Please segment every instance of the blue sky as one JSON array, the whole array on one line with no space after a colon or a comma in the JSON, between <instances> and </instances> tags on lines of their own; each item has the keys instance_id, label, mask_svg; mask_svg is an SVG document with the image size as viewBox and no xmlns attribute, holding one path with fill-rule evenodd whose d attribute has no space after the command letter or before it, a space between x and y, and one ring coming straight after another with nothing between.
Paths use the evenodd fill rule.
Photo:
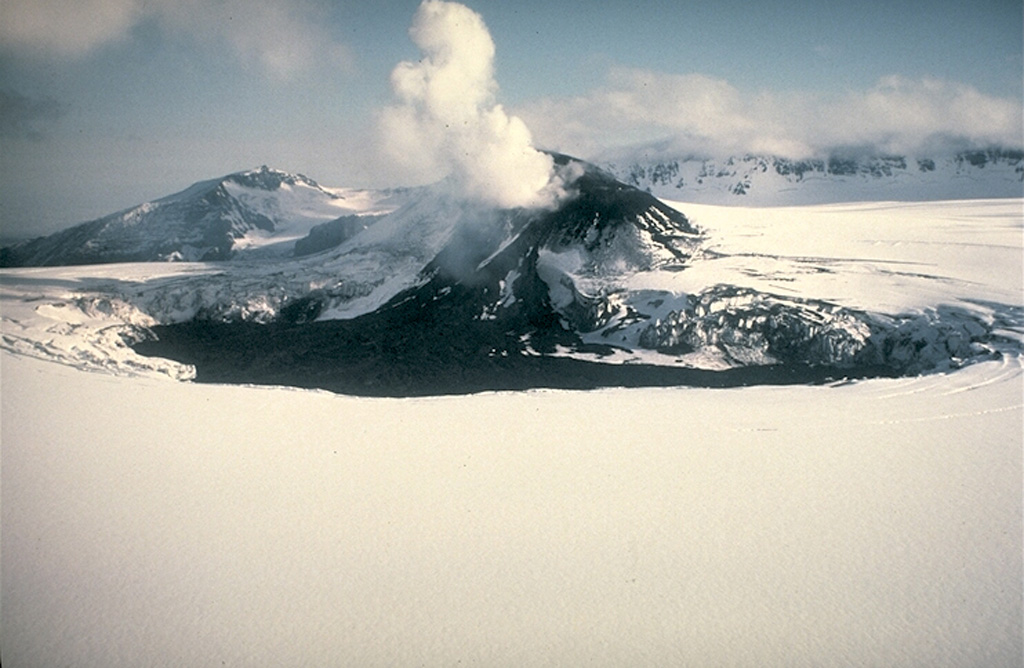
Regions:
<instances>
[{"instance_id":1,"label":"blue sky","mask_svg":"<svg viewBox=\"0 0 1024 668\"><path fill-rule=\"evenodd\" d=\"M314 0L5 0L0 6L0 222L4 236L44 233L180 190L194 181L264 164L304 173L328 185L399 185L405 176L379 155L376 122L381 110L393 101L389 77L397 62L420 57L407 32L419 2L361 2ZM942 138L961 143L1021 143L1023 3L1012 1L777 2L683 1L584 2L470 0L465 3L483 17L496 46L497 101L527 122L538 145L596 158L633 143L661 142L680 150L809 153L837 144L912 151Z\"/></svg>"}]
</instances>

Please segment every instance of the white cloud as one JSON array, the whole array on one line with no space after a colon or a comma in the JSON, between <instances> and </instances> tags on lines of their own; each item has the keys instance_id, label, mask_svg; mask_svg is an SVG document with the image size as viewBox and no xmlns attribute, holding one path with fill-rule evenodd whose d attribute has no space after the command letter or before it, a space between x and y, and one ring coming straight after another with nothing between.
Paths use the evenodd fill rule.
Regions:
<instances>
[{"instance_id":1,"label":"white cloud","mask_svg":"<svg viewBox=\"0 0 1024 668\"><path fill-rule=\"evenodd\" d=\"M549 98L526 105L519 112L533 128L539 144L583 156L595 156L622 146L659 142L669 150L707 154L768 153L802 158L838 147L857 147L886 152L910 152L942 142L960 145L1020 145L1022 116L1020 101L986 95L969 85L933 79L914 80L896 76L884 78L870 89L832 96L805 93L785 94L771 92L745 93L725 81L697 74L679 75L632 69L613 69L604 86L585 95L569 98Z\"/></svg>"},{"instance_id":2,"label":"white cloud","mask_svg":"<svg viewBox=\"0 0 1024 668\"><path fill-rule=\"evenodd\" d=\"M933 79L914 80L890 75L868 91L848 94L817 116L816 131L821 138L819 142L874 145L893 152L909 151L938 139L945 139L980 145L993 144L1020 145L1022 130L1021 103L1017 100L987 96L969 85Z\"/></svg>"},{"instance_id":3,"label":"white cloud","mask_svg":"<svg viewBox=\"0 0 1024 668\"><path fill-rule=\"evenodd\" d=\"M550 205L562 195L562 184L550 156L533 149L530 131L520 118L508 115L495 100L497 89L493 67L495 47L487 28L479 14L458 3L427 0L420 5L409 33L424 56L417 62L401 62L392 72L392 85L398 104L382 110L379 121L383 151L404 169L412 180L428 181L450 176L462 196L503 207Z\"/></svg>"},{"instance_id":4,"label":"white cloud","mask_svg":"<svg viewBox=\"0 0 1024 668\"><path fill-rule=\"evenodd\" d=\"M166 31L196 39L207 45L225 44L240 62L255 65L273 77L286 78L310 68L319 61L350 68L353 59L347 49L333 40L323 26L323 17L329 7L318 0L214 0L56 0L5 0L0 6L0 42L8 47L56 58L83 57L105 45L128 37L131 30L144 20L153 20Z\"/></svg>"},{"instance_id":5,"label":"white cloud","mask_svg":"<svg viewBox=\"0 0 1024 668\"><path fill-rule=\"evenodd\" d=\"M210 43L224 41L241 62L258 66L271 76L283 79L313 68L319 61L346 69L352 66L353 59L347 48L333 40L323 25L326 8L313 0L291 0L284 2L269 0L221 0L215 3L204 0L169 0L154 3L155 12L165 26Z\"/></svg>"},{"instance_id":6,"label":"white cloud","mask_svg":"<svg viewBox=\"0 0 1024 668\"><path fill-rule=\"evenodd\" d=\"M74 2L63 0L4 0L0 5L0 43L23 49L63 56L79 56L103 44L122 38L143 14L140 0L78 0Z\"/></svg>"}]
</instances>

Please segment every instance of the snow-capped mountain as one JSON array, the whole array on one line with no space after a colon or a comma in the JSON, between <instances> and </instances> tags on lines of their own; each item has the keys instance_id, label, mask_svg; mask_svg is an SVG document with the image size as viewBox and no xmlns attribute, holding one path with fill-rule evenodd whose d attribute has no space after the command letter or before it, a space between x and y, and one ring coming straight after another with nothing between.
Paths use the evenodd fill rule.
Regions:
<instances>
[{"instance_id":1,"label":"snow-capped mountain","mask_svg":"<svg viewBox=\"0 0 1024 668\"><path fill-rule=\"evenodd\" d=\"M381 191L323 187L310 178L264 167L197 183L184 191L48 235L0 249L0 266L46 266L148 261L214 261L234 259L270 259L313 254L341 244L420 194L413 189ZM603 164L607 171L623 182L661 198L695 203L776 205L863 201L908 201L1018 197L1024 194L1024 153L1017 150L990 149L967 152L940 158L877 157L843 157L837 154L827 158L800 160L750 155L719 160L706 158L649 158L640 150Z\"/></svg>"},{"instance_id":2,"label":"snow-capped mountain","mask_svg":"<svg viewBox=\"0 0 1024 668\"><path fill-rule=\"evenodd\" d=\"M341 243L304 256L253 262L109 265L91 270L64 268L57 297L31 294L5 313L4 348L20 353L133 372L146 368L202 380L320 387L348 393L402 395L539 387L593 387L605 385L732 385L759 382L807 382L839 377L910 374L959 366L1019 350L1024 334L1024 317L1011 288L984 276L936 274L930 257L887 256L882 250L892 225L874 225L871 239L839 227L822 236L794 211L780 210L770 233L746 222L744 231L715 237L681 210L715 214L700 205L666 203L595 166L558 155L556 168L576 175L569 194L555 209L495 209L461 200L442 184L405 193L406 203L363 228L341 232ZM778 255L750 243L792 233L799 254ZM893 249L913 238L914 218L905 212ZM932 249L935 229L928 213L926 233L911 248ZM998 216L1015 215L1018 200L1008 200ZM22 273L42 270L16 270L3 279L18 284ZM837 245L818 250L813 241L833 238ZM27 273L25 290L35 291L38 280ZM948 297L952 285L964 295Z\"/></svg>"},{"instance_id":3,"label":"snow-capped mountain","mask_svg":"<svg viewBox=\"0 0 1024 668\"><path fill-rule=\"evenodd\" d=\"M664 198L689 202L762 206L812 204L863 201L919 201L1019 197L1024 195L1024 151L993 148L938 156L885 156L836 153L820 158L797 160L771 156L749 155L719 159L688 156L664 158L665 150L633 151L605 163L605 167L625 182Z\"/></svg>"},{"instance_id":4,"label":"snow-capped mountain","mask_svg":"<svg viewBox=\"0 0 1024 668\"><path fill-rule=\"evenodd\" d=\"M0 266L44 266L146 261L203 261L248 258L288 257L297 243L316 229L320 243L340 240L376 220L369 216L362 222L354 217L386 212L395 208L393 193L348 189L329 189L304 176L291 174L264 167L197 183L184 191L42 237L0 250Z\"/></svg>"},{"instance_id":5,"label":"snow-capped mountain","mask_svg":"<svg viewBox=\"0 0 1024 668\"><path fill-rule=\"evenodd\" d=\"M466 205L437 192L408 205L337 248L312 258L298 282L282 293L281 270L274 273L278 293L255 309L237 309L238 299L229 298L232 309L203 308L186 321L152 329L156 338L138 343L137 350L194 364L200 379L309 385L357 393L411 394L538 386L583 387L604 384L724 384L804 381L845 375L914 373L937 368L950 368L991 355L1003 337L994 333L991 318L963 308L943 308L914 313L876 313L860 307L733 282L694 286L685 277L720 258L699 228L682 213L591 165L574 184L575 195L555 210L494 210ZM1020 315L992 305L1015 328ZM308 289L318 271L331 276ZM795 273L810 271L801 259Z\"/></svg>"}]
</instances>

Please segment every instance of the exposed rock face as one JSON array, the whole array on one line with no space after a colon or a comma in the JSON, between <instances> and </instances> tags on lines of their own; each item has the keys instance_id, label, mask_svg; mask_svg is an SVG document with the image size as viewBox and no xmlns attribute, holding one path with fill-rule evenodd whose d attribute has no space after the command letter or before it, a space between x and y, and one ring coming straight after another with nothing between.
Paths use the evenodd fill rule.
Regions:
<instances>
[{"instance_id":1,"label":"exposed rock face","mask_svg":"<svg viewBox=\"0 0 1024 668\"><path fill-rule=\"evenodd\" d=\"M296 241L293 253L295 257L299 257L314 254L338 246L367 228L382 217L373 215L351 215L340 217L334 220L313 227L305 237Z\"/></svg>"},{"instance_id":2,"label":"exposed rock face","mask_svg":"<svg viewBox=\"0 0 1024 668\"><path fill-rule=\"evenodd\" d=\"M729 360L741 364L768 364L797 362L844 367L853 366L871 338L872 331L863 314L857 314L833 305L781 298L731 287L720 287L692 297L692 306L686 310L672 311L666 319L653 323L642 331L639 342L645 347L666 352L692 352L707 348L716 348Z\"/></svg>"},{"instance_id":3,"label":"exposed rock face","mask_svg":"<svg viewBox=\"0 0 1024 668\"><path fill-rule=\"evenodd\" d=\"M902 373L913 373L956 366L966 360L986 356L990 352L984 345L993 339L992 329L964 310L946 307L914 316L892 317L849 310L826 302L791 299L726 286L712 289L691 297L691 305L647 326L640 334L640 345L663 352L684 353L711 350L737 366L773 364L810 364L846 369L857 367L883 367Z\"/></svg>"}]
</instances>

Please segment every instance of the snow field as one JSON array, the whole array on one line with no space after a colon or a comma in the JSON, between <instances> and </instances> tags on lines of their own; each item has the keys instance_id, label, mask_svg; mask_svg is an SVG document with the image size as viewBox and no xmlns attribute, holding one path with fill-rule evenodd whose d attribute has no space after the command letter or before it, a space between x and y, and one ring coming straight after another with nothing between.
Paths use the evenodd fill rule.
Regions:
<instances>
[{"instance_id":1,"label":"snow field","mask_svg":"<svg viewBox=\"0 0 1024 668\"><path fill-rule=\"evenodd\" d=\"M166 380L189 375L181 365L136 355L119 339L122 326L183 317L227 289L224 299L284 278L241 265L158 264L11 270L0 273L0 513L2 558L0 628L4 666L440 665L1017 666L1022 657L1022 464L1024 376L1017 352L946 374L818 387L502 393L426 399L370 400L283 389L197 385ZM1020 199L764 209L677 205L708 232L710 253L681 272L652 272L629 278L629 289L696 291L721 283L893 313L951 305L1012 320L1002 335L1020 338L1022 219ZM357 278L394 253L371 235ZM429 246L444 238L444 227L418 230Z\"/></svg>"},{"instance_id":2,"label":"snow field","mask_svg":"<svg viewBox=\"0 0 1024 668\"><path fill-rule=\"evenodd\" d=\"M892 314L923 309L966 299L1024 306L1024 254L1024 199L927 202L878 202L796 207L732 207L670 202L709 232L709 247L721 258L701 258L685 271L658 278L672 281L672 288L695 291L717 283L745 286L779 294L828 300L849 307Z\"/></svg>"},{"instance_id":3,"label":"snow field","mask_svg":"<svg viewBox=\"0 0 1024 668\"><path fill-rule=\"evenodd\" d=\"M370 400L280 389L195 385L93 373L2 354L3 640L5 665L515 665L1018 665L1021 654L1021 366L1018 358L975 365L953 374L822 387L518 393L414 400Z\"/></svg>"}]
</instances>

